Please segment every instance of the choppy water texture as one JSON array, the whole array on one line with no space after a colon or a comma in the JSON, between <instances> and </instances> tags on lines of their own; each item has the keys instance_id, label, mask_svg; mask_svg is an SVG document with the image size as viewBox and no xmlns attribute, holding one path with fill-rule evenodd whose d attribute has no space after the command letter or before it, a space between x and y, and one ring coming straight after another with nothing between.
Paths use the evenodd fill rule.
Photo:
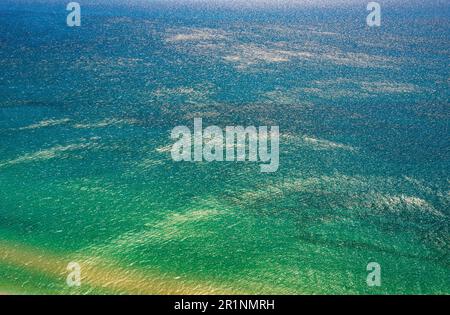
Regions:
<instances>
[{"instance_id":1,"label":"choppy water texture","mask_svg":"<svg viewBox=\"0 0 450 315\"><path fill-rule=\"evenodd\" d=\"M449 248L449 15L448 4L419 7L390 4L383 8L382 28L366 27L366 4L334 8L245 9L166 6L128 7L82 6L82 27L67 28L65 4L26 5L8 2L0 5L0 292L19 293L301 293L450 293ZM170 157L170 129L181 124L192 126L193 117L203 117L204 125L279 125L281 134L280 170L273 174L261 174L257 163L174 163ZM83 284L77 289L66 287L67 264L73 260L82 266ZM367 263L378 262L382 269L382 287L367 287Z\"/></svg>"}]
</instances>

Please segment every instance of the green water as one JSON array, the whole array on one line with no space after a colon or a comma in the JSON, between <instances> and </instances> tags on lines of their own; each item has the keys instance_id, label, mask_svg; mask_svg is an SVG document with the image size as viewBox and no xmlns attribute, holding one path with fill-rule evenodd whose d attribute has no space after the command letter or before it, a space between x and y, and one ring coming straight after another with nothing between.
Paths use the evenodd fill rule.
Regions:
<instances>
[{"instance_id":1,"label":"green water","mask_svg":"<svg viewBox=\"0 0 450 315\"><path fill-rule=\"evenodd\" d=\"M449 293L449 105L448 9L431 6L422 11L403 11L396 7L386 13L386 25L377 30L367 28L357 9L322 10L301 8L293 11L225 11L166 8L146 8L86 7L80 29L65 26L65 10L53 5L35 5L28 10L0 5L0 67L0 250L0 292L80 294L105 293L130 293L99 281L84 282L80 288L67 287L65 267L71 261L96 264L114 274L117 268L138 274L141 280L134 285L148 293L146 283L157 275L178 285L201 286L224 292L264 294L354 293L369 294ZM181 123L191 127L195 116L203 118L203 125L280 125L280 169L272 174L261 173L258 163L175 163L170 157L170 130ZM368 287L366 266L370 262L381 264L382 286ZM35 255L61 269L53 272L34 260ZM6 253L20 253L27 256L21 263ZM164 284L150 293L165 293Z\"/></svg>"}]
</instances>

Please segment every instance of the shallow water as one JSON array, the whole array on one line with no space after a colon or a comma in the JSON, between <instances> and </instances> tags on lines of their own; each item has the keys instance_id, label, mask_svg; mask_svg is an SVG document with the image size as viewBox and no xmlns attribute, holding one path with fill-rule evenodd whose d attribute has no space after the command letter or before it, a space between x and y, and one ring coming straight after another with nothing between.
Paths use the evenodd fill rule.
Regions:
<instances>
[{"instance_id":1,"label":"shallow water","mask_svg":"<svg viewBox=\"0 0 450 315\"><path fill-rule=\"evenodd\" d=\"M287 10L221 10L197 8L83 6L81 28L66 27L64 5L46 4L23 6L0 4L0 184L0 291L17 293L288 293L449 293L449 105L449 8L434 5L418 8L389 7L384 14L382 28L366 28L364 7L314 9L307 7ZM280 125L280 167L277 173L263 175L255 163L174 163L170 156L170 130L181 123L191 127L195 116L203 117L204 125ZM81 264L86 282L78 289L66 287L66 265L73 260ZM374 260L382 266L382 287L368 287L366 265Z\"/></svg>"}]
</instances>

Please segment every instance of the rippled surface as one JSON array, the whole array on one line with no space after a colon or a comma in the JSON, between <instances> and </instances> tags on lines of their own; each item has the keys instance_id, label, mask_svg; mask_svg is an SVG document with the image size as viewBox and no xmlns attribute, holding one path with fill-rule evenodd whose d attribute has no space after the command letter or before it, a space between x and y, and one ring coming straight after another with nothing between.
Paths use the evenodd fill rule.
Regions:
<instances>
[{"instance_id":1,"label":"rippled surface","mask_svg":"<svg viewBox=\"0 0 450 315\"><path fill-rule=\"evenodd\" d=\"M385 10L382 28L370 29L365 26L365 11L358 8L237 11L164 8L131 8L83 7L82 28L66 27L64 6L44 5L24 8L0 6L0 184L0 291L19 293L450 293L449 282L449 63L449 6ZM280 125L280 170L273 174L261 174L256 163L173 163L170 157L170 129L181 124L191 125L195 116L203 117L204 124ZM66 265L72 261L81 263L84 283L78 290L66 287ZM382 266L382 287L370 289L366 283L366 265L373 260Z\"/></svg>"}]
</instances>

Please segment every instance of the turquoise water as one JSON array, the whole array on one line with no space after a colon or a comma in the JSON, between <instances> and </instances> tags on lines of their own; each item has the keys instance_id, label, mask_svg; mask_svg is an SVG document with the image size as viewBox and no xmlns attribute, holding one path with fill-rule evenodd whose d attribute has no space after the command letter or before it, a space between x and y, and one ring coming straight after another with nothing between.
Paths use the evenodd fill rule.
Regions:
<instances>
[{"instance_id":1,"label":"turquoise water","mask_svg":"<svg viewBox=\"0 0 450 315\"><path fill-rule=\"evenodd\" d=\"M336 8L295 7L284 10L272 8L247 9L165 5L131 6L82 5L82 27L67 28L65 3L23 5L21 1L0 4L0 250L0 293L168 293L172 287L183 287L188 292L220 292L268 294L341 293L442 293L449 294L449 99L449 6L430 3L423 7L389 4L383 11L382 28L367 28L365 5ZM173 163L170 154L170 131L177 125L192 126L194 117L203 117L203 125L280 125L280 169L274 174L262 174L256 163ZM65 268L71 260L100 269L79 288L67 288ZM367 263L378 262L382 269L382 286L367 287ZM136 274L128 286L115 285L115 274Z\"/></svg>"}]
</instances>

